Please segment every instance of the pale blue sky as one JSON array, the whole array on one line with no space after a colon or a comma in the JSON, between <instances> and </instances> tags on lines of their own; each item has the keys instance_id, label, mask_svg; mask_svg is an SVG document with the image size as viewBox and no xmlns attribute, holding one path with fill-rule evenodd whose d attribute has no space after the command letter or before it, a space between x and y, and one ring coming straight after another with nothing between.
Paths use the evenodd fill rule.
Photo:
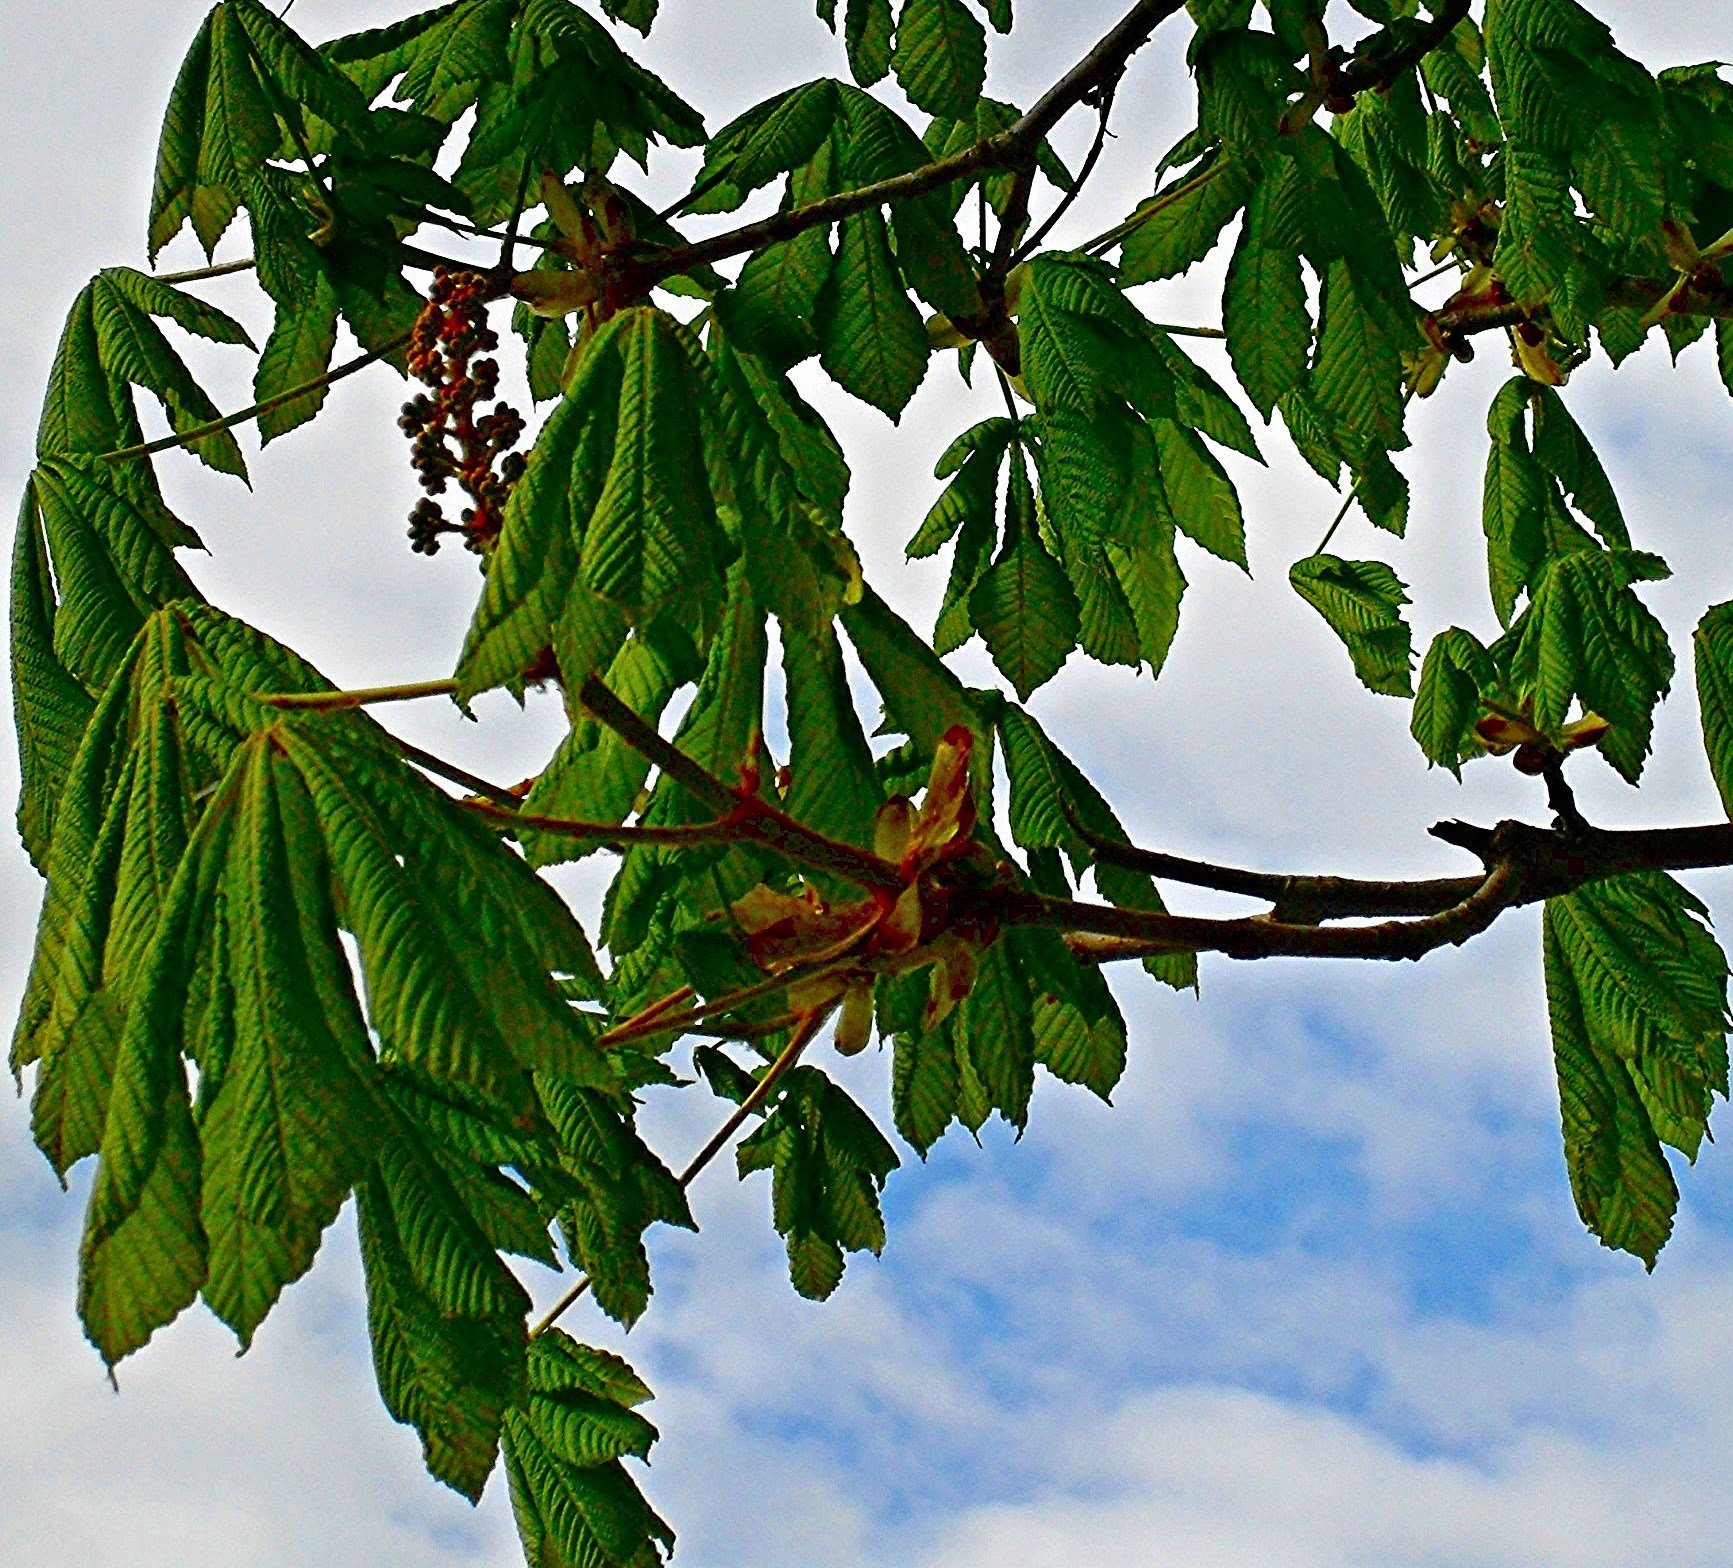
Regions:
<instances>
[{"instance_id":1,"label":"pale blue sky","mask_svg":"<svg viewBox=\"0 0 1733 1568\"><path fill-rule=\"evenodd\" d=\"M1595 1246L1572 1215L1560 1157L1533 916L1515 916L1473 947L1395 970L1206 962L1201 1000L1125 981L1133 1062L1114 1110L1048 1082L1025 1139L952 1137L892 1178L886 1258L854 1261L835 1300L814 1308L787 1290L764 1185L714 1173L694 1194L703 1233L657 1239L658 1301L629 1339L584 1308L572 1329L622 1347L655 1386L663 1439L648 1484L695 1568L1171 1564L1178 1568L1554 1568L1727 1561L1719 1498L1733 1446L1733 1180L1715 1147L1687 1176L1679 1233L1653 1276ZM240 1361L210 1319L194 1312L123 1370L117 1399L73 1323L72 1267L83 1182L61 1195L14 1105L0 1113L0 1337L11 1369L0 1393L0 1560L46 1568L279 1568L350 1562L506 1565L518 1560L498 1479L477 1514L430 1482L371 1387L349 1223ZM1269 472L1242 465L1255 578L1192 554L1186 623L1160 683L1079 664L1034 702L1149 842L1273 866L1391 872L1462 869L1423 829L1439 817L1541 812L1534 790L1502 768L1428 774L1406 733L1407 708L1359 690L1338 647L1281 580L1335 511L1332 495L1272 438ZM448 670L475 593L467 556L411 557L401 527L413 491L392 417L402 392L383 372L338 387L322 420L259 458L252 492L169 457L164 482L213 552L190 569L209 595L355 684ZM67 301L97 266L140 263L155 124L201 5L69 2L0 10L0 158L10 214L0 338L0 493L13 494L26 471L40 388ZM1637 538L1680 570L1651 600L1681 639L1706 604L1733 597L1727 496L1733 415L1704 348L1674 373L1652 348L1617 376L1585 371L1569 394L1605 453ZM1422 637L1453 621L1489 631L1477 542L1484 407L1504 371L1490 351L1416 415L1415 522L1402 544L1350 522L1336 548L1389 559L1412 584ZM901 548L935 493L930 464L973 406L947 366L937 364L900 430L835 394L823 399L857 468L849 515L874 580L918 619L929 616L943 576L901 565ZM776 87L842 66L805 0L667 0L649 53L716 124ZM1075 234L1128 209L1189 103L1172 27L1138 58L1116 113L1117 139ZM1591 763L1580 784L1590 814L1608 822L1705 820L1718 813L1685 690L1664 710L1651 779L1638 797ZM393 716L406 734L504 777L534 772L558 735L554 705L483 702L479 727L432 708ZM996 49L990 90L1027 101L1121 8L1117 0L1020 0L1028 33ZM1733 24L1719 5L1618 2L1601 8L1651 65L1733 54ZM26 963L38 883L10 836L0 851L0 994L11 1007ZM293 20L316 39L397 12L381 0L298 0ZM656 1146L677 1159L709 1129L711 1107L657 1102L647 1120ZM1151 293L1161 320L1216 320L1213 276ZM243 355L200 354L224 407L247 401ZM880 1110L886 1059L873 1051L841 1071ZM1719 873L1693 880L1726 922L1733 883ZM212 296L259 319L243 279ZM7 734L0 769L8 798L17 775ZM977 649L956 661L972 680L988 678Z\"/></svg>"}]
</instances>

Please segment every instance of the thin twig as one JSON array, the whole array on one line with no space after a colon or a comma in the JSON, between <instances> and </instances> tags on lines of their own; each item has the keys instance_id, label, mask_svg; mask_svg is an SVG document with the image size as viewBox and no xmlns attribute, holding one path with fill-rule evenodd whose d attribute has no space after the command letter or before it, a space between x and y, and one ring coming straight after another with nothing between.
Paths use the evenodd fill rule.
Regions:
<instances>
[{"instance_id":1,"label":"thin twig","mask_svg":"<svg viewBox=\"0 0 1733 1568\"><path fill-rule=\"evenodd\" d=\"M1203 326L1177 325L1162 323L1149 323L1153 327L1171 336L1185 336L1221 340L1225 340L1227 334L1223 328Z\"/></svg>"},{"instance_id":2,"label":"thin twig","mask_svg":"<svg viewBox=\"0 0 1733 1568\"><path fill-rule=\"evenodd\" d=\"M491 782L463 768L394 735L389 736L407 760L423 770L461 786L508 809L517 807L520 797L508 788Z\"/></svg>"},{"instance_id":3,"label":"thin twig","mask_svg":"<svg viewBox=\"0 0 1733 1568\"><path fill-rule=\"evenodd\" d=\"M1116 90L1116 84L1103 94L1096 133L1092 145L1069 190L1065 192L1053 210L1031 236L1019 246L1012 260L1013 267L1035 252L1075 203L1099 162L1109 135L1109 120Z\"/></svg>"},{"instance_id":4,"label":"thin twig","mask_svg":"<svg viewBox=\"0 0 1733 1568\"><path fill-rule=\"evenodd\" d=\"M290 711L342 711L370 705L391 703L452 694L456 689L456 681L448 678L436 680L358 689L302 693L275 693L255 694L255 700L267 706Z\"/></svg>"},{"instance_id":5,"label":"thin twig","mask_svg":"<svg viewBox=\"0 0 1733 1568\"><path fill-rule=\"evenodd\" d=\"M1071 937L1072 952L1096 962L1171 953L1219 952L1234 958L1298 957L1415 960L1443 945L1459 945L1490 926L1502 912L1525 900L1523 873L1513 861L1501 860L1456 905L1432 915L1359 926L1334 926L1266 919L1220 919L1160 914L1053 898L1021 890L1010 890L997 897L993 911L1003 923L1055 927ZM1094 943L1075 940L1082 935L1108 939Z\"/></svg>"},{"instance_id":6,"label":"thin twig","mask_svg":"<svg viewBox=\"0 0 1733 1568\"><path fill-rule=\"evenodd\" d=\"M1414 880L1387 880L1261 872L1220 865L1135 846L1098 835L1073 819L1073 828L1087 843L1097 861L1172 881L1266 901L1294 916L1302 912L1312 920L1368 916L1431 915L1451 907L1473 892L1484 878L1478 876Z\"/></svg>"},{"instance_id":7,"label":"thin twig","mask_svg":"<svg viewBox=\"0 0 1733 1568\"><path fill-rule=\"evenodd\" d=\"M214 279L254 269L256 262L251 256L233 261L171 273L154 275L154 281L170 285L177 285Z\"/></svg>"},{"instance_id":8,"label":"thin twig","mask_svg":"<svg viewBox=\"0 0 1733 1568\"><path fill-rule=\"evenodd\" d=\"M795 1065L822 1025L831 1009L825 1007L803 1015L788 1044L762 1075L754 1089L675 1179L685 1190L726 1146L746 1120L763 1106L781 1079ZM528 1332L531 1341L541 1337L591 1288L593 1278L585 1273Z\"/></svg>"},{"instance_id":9,"label":"thin twig","mask_svg":"<svg viewBox=\"0 0 1733 1568\"><path fill-rule=\"evenodd\" d=\"M266 399L248 408L193 429L104 454L103 459L111 462L151 456L159 452L192 445L208 437L238 426L335 383L390 356L409 342L410 334L406 332L386 343L307 382Z\"/></svg>"},{"instance_id":10,"label":"thin twig","mask_svg":"<svg viewBox=\"0 0 1733 1568\"><path fill-rule=\"evenodd\" d=\"M496 823L518 832L536 833L625 848L635 844L648 844L674 848L694 847L739 839L739 831L727 821L675 826L611 824L529 813L512 807L472 800L465 803L470 809Z\"/></svg>"}]
</instances>

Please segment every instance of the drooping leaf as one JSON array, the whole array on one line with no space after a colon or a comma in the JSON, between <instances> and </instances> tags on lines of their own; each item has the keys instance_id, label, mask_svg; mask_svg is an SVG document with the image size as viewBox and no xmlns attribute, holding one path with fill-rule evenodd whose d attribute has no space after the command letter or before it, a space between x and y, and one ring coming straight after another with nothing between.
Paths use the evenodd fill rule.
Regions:
<instances>
[{"instance_id":1,"label":"drooping leaf","mask_svg":"<svg viewBox=\"0 0 1733 1568\"><path fill-rule=\"evenodd\" d=\"M1484 750L1474 730L1482 711L1482 691L1496 684L1489 654L1474 636L1461 628L1452 627L1434 637L1424 659L1411 722L1412 733L1429 761L1448 768L1459 777L1461 764Z\"/></svg>"},{"instance_id":2,"label":"drooping leaf","mask_svg":"<svg viewBox=\"0 0 1733 1568\"><path fill-rule=\"evenodd\" d=\"M358 130L366 106L355 85L258 0L223 0L210 11L183 65L172 92L160 142L151 208L149 249L152 259L189 219L207 253L213 250L242 204L252 206L268 163L286 149L291 157L307 144L311 116L338 130Z\"/></svg>"},{"instance_id":3,"label":"drooping leaf","mask_svg":"<svg viewBox=\"0 0 1733 1568\"><path fill-rule=\"evenodd\" d=\"M1613 726L1600 745L1601 754L1631 783L1638 779L1648 752L1654 709L1670 686L1675 662L1663 627L1635 595L1632 584L1664 578L1670 573L1660 558L1638 551L1577 549L1549 560L1535 585L1529 605L1509 632L1511 679L1523 695L1532 697L1532 722L1541 732L1555 735L1566 722L1573 698Z\"/></svg>"},{"instance_id":4,"label":"drooping leaf","mask_svg":"<svg viewBox=\"0 0 1733 1568\"><path fill-rule=\"evenodd\" d=\"M1733 817L1733 604L1725 603L1711 607L1701 620L1694 635L1694 657L1701 723L1711 772L1729 815Z\"/></svg>"},{"instance_id":5,"label":"drooping leaf","mask_svg":"<svg viewBox=\"0 0 1733 1568\"><path fill-rule=\"evenodd\" d=\"M1705 910L1678 883L1660 873L1639 873L1606 880L1548 902L1545 923L1547 984L1563 1113L1567 1162L1580 1214L1605 1245L1637 1254L1650 1268L1671 1230L1678 1191L1659 1144L1665 1141L1693 1158L1701 1142L1714 1095L1727 1096L1727 963L1705 923Z\"/></svg>"},{"instance_id":6,"label":"drooping leaf","mask_svg":"<svg viewBox=\"0 0 1733 1568\"><path fill-rule=\"evenodd\" d=\"M504 1417L503 1446L514 1514L528 1560L540 1568L579 1568L617 1564L624 1568L658 1568L675 1542L673 1532L649 1506L621 1462L624 1458L646 1459L658 1433L634 1408L651 1398L650 1391L623 1361L608 1352L581 1345L556 1328L536 1338L529 1353L527 1389Z\"/></svg>"},{"instance_id":7,"label":"drooping leaf","mask_svg":"<svg viewBox=\"0 0 1733 1568\"><path fill-rule=\"evenodd\" d=\"M1371 690L1388 695L1413 696L1411 633L1400 611L1408 601L1404 587L1389 566L1376 561L1352 561L1321 553L1296 562L1290 571L1290 581L1298 593L1319 612L1348 649L1358 678Z\"/></svg>"},{"instance_id":8,"label":"drooping leaf","mask_svg":"<svg viewBox=\"0 0 1733 1568\"><path fill-rule=\"evenodd\" d=\"M842 387L897 419L925 376L930 349L922 319L907 294L891 252L885 220L876 212L868 211L845 219L840 226L838 249L817 305L817 322L823 367Z\"/></svg>"},{"instance_id":9,"label":"drooping leaf","mask_svg":"<svg viewBox=\"0 0 1733 1568\"><path fill-rule=\"evenodd\" d=\"M898 1158L866 1113L819 1069L802 1066L785 1073L762 1125L738 1146L737 1161L741 1176L760 1169L771 1169L774 1225L786 1242L792 1284L799 1293L813 1300L828 1297L842 1280L846 1251L881 1252L885 1238L879 1195Z\"/></svg>"},{"instance_id":10,"label":"drooping leaf","mask_svg":"<svg viewBox=\"0 0 1733 1568\"><path fill-rule=\"evenodd\" d=\"M959 0L906 0L899 19L892 63L899 84L915 105L930 114L959 118L970 112L985 84L986 46L983 26Z\"/></svg>"}]
</instances>

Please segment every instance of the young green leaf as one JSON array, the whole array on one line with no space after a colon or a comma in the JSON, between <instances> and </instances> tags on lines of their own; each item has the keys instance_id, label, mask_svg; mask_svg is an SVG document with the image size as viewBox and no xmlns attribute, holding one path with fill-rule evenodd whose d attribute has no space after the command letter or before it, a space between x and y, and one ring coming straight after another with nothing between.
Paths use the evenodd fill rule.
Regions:
<instances>
[{"instance_id":1,"label":"young green leaf","mask_svg":"<svg viewBox=\"0 0 1733 1568\"><path fill-rule=\"evenodd\" d=\"M1694 634L1695 668L1703 734L1712 776L1729 815L1733 818L1733 602L1713 606L1703 617Z\"/></svg>"},{"instance_id":2,"label":"young green leaf","mask_svg":"<svg viewBox=\"0 0 1733 1568\"><path fill-rule=\"evenodd\" d=\"M1244 227L1227 271L1223 297L1223 323L1233 367L1252 402L1268 421L1278 400L1298 386L1304 378L1312 330L1298 250L1301 220L1297 177L1289 160L1274 162L1248 197Z\"/></svg>"},{"instance_id":3,"label":"young green leaf","mask_svg":"<svg viewBox=\"0 0 1733 1568\"><path fill-rule=\"evenodd\" d=\"M1545 924L1547 983L1572 1188L1583 1220L1605 1245L1635 1253L1651 1267L1670 1231L1678 1192L1659 1145L1666 1142L1693 1159L1703 1138L1713 1098L1728 1092L1726 958L1707 928L1704 907L1669 876L1640 872L1600 882L1547 902Z\"/></svg>"},{"instance_id":4,"label":"young green leaf","mask_svg":"<svg viewBox=\"0 0 1733 1568\"><path fill-rule=\"evenodd\" d=\"M847 1251L881 1252L885 1238L879 1195L888 1176L900 1163L894 1151L861 1107L818 1069L802 1066L785 1073L763 1124L738 1146L737 1161L741 1176L763 1169L771 1169L773 1220L786 1243L792 1284L799 1293L813 1300L828 1297L841 1281Z\"/></svg>"},{"instance_id":5,"label":"young green leaf","mask_svg":"<svg viewBox=\"0 0 1733 1568\"><path fill-rule=\"evenodd\" d=\"M846 218L840 226L838 249L816 308L822 366L846 390L897 420L925 376L930 351L922 318L907 294L891 251L886 223L880 213L869 211Z\"/></svg>"},{"instance_id":6,"label":"young green leaf","mask_svg":"<svg viewBox=\"0 0 1733 1568\"><path fill-rule=\"evenodd\" d=\"M1522 694L1533 698L1532 722L1541 732L1555 735L1566 722L1573 698L1613 726L1600 745L1601 754L1630 782L1636 782L1647 756L1655 706L1670 687L1675 662L1664 629L1633 591L1634 582L1659 580L1671 574L1660 558L1638 551L1578 549L1552 559L1541 572L1527 609L1508 633L1510 679Z\"/></svg>"},{"instance_id":7,"label":"young green leaf","mask_svg":"<svg viewBox=\"0 0 1733 1568\"><path fill-rule=\"evenodd\" d=\"M1404 697L1413 695L1411 633L1400 612L1408 600L1404 587L1389 566L1375 561L1352 561L1321 553L1294 563L1289 578L1296 591L1319 612L1348 649L1358 678L1374 692Z\"/></svg>"},{"instance_id":8,"label":"young green leaf","mask_svg":"<svg viewBox=\"0 0 1733 1568\"><path fill-rule=\"evenodd\" d=\"M899 85L917 107L932 115L959 118L969 113L984 87L986 70L986 45L984 27L959 0L906 0L899 20L892 62Z\"/></svg>"},{"instance_id":9,"label":"young green leaf","mask_svg":"<svg viewBox=\"0 0 1733 1568\"><path fill-rule=\"evenodd\" d=\"M589 1564L657 1568L674 1542L673 1532L650 1507L620 1461L628 1457L644 1460L659 1434L634 1408L650 1399L650 1391L623 1361L610 1353L577 1343L557 1329L536 1338L528 1357L528 1388L504 1417L503 1448L514 1513L527 1560L544 1568L589 1568Z\"/></svg>"},{"instance_id":10,"label":"young green leaf","mask_svg":"<svg viewBox=\"0 0 1733 1568\"><path fill-rule=\"evenodd\" d=\"M1435 636L1424 659L1410 729L1429 762L1448 768L1460 778L1461 763L1484 752L1474 727L1483 713L1482 692L1496 683L1489 653L1472 634L1454 626Z\"/></svg>"},{"instance_id":11,"label":"young green leaf","mask_svg":"<svg viewBox=\"0 0 1733 1568\"><path fill-rule=\"evenodd\" d=\"M1048 552L1035 523L1034 497L1023 456L1019 452L1012 463L1005 540L999 556L973 586L968 611L1000 670L1024 699L1058 672L1075 645L1080 624L1077 598L1063 566Z\"/></svg>"}]
</instances>

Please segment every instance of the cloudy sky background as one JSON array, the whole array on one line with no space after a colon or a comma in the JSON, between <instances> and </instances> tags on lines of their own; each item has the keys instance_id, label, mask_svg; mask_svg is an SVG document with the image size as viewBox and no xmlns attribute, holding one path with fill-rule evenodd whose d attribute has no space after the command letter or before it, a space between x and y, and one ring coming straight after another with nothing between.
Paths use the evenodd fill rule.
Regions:
<instances>
[{"instance_id":1,"label":"cloudy sky background","mask_svg":"<svg viewBox=\"0 0 1733 1568\"><path fill-rule=\"evenodd\" d=\"M887 1256L856 1260L828 1306L804 1304L787 1287L763 1177L740 1186L719 1167L694 1194L703 1234L658 1237L655 1309L628 1340L585 1304L570 1327L624 1350L659 1392L651 1496L682 1533L681 1561L710 1568L1147 1564L1367 1568L1725 1562L1719 1490L1733 1445L1733 1182L1717 1148L1687 1175L1679 1228L1654 1277L1581 1232L1565 1186L1532 911L1471 945L1398 970L1206 961L1201 1000L1123 977L1133 1061L1114 1109L1046 1081L1026 1137L952 1135L892 1179ZM242 1357L201 1309L124 1367L117 1398L73 1321L73 1263L84 1182L62 1195L15 1105L0 1109L1 1562L220 1568L361 1562L505 1566L519 1560L499 1478L475 1513L422 1474L414 1435L386 1418L371 1382L350 1220ZM1406 734L1407 705L1365 695L1330 633L1284 586L1287 563L1315 548L1336 500L1272 435L1268 471L1242 463L1254 578L1191 551L1186 620L1160 683L1078 662L1035 698L1035 712L1096 775L1144 842L1266 866L1404 874L1464 869L1424 828L1442 816L1541 815L1537 787L1484 763L1461 786L1425 765ZM476 592L468 556L412 557L400 521L415 494L392 419L401 386L381 370L338 386L321 420L256 459L252 494L173 455L160 466L171 497L213 551L189 564L207 594L356 685L448 670ZM155 127L201 4L67 3L0 9L0 162L9 214L0 315L0 493L15 494L28 468L37 401L67 302L98 266L140 263ZM1704 606L1733 596L1727 508L1733 421L1705 346L1674 370L1653 346L1614 378L1601 364L1577 375L1569 398L1601 448L1640 544L1666 554L1679 575L1649 594L1681 648ZM1484 408L1507 370L1491 342L1415 415L1414 520L1404 543L1351 518L1334 548L1389 559L1413 586L1420 639L1453 622L1491 633L1477 539ZM874 581L924 626L943 574L900 553L932 497L931 459L983 404L938 360L900 429L835 393L821 398L856 466L850 521ZM717 124L774 89L843 65L805 0L666 0L648 57ZM1068 237L1077 240L1130 210L1190 107L1176 24L1136 60L1114 117L1118 138ZM1641 797L1591 759L1576 782L1590 817L1609 823L1708 821L1717 815L1687 682L1664 711ZM401 733L501 778L534 772L558 739L557 703L484 701L480 727L430 705L389 715ZM1027 103L1123 9L1118 0L1022 0L1023 33L995 44L990 91ZM1733 26L1719 6L1604 4L1624 46L1655 66L1733 54ZM27 960L39 884L11 837L0 852L0 994L11 1011ZM298 0L293 20L318 39L400 12L385 0ZM1216 322L1219 272L1150 293L1158 320ZM714 1109L657 1102L647 1124L671 1160L700 1143ZM248 402L246 355L188 352L226 408ZM888 1059L869 1052L845 1076L881 1112ZM241 278L208 293L263 327L250 282ZM1733 882L1720 872L1692 882L1731 921ZM0 788L16 794L11 733L0 744ZM670 159L654 189L676 191L692 160ZM968 679L988 678L978 646L955 661Z\"/></svg>"}]
</instances>

